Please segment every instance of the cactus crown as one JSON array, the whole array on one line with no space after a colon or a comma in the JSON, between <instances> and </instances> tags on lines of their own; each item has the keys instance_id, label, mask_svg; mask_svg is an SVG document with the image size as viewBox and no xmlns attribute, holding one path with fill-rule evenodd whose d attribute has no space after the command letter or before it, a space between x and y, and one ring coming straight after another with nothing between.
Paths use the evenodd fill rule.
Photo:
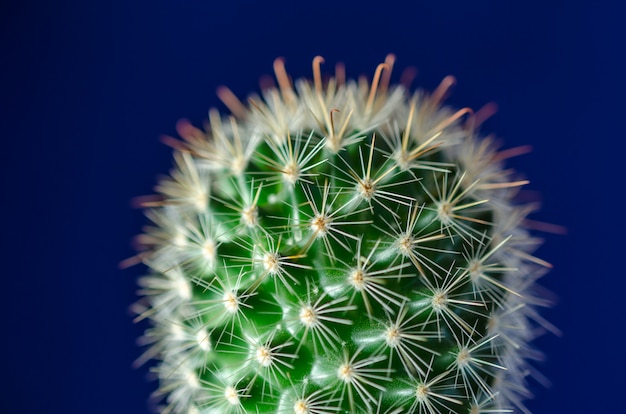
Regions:
<instances>
[{"instance_id":1,"label":"cactus crown","mask_svg":"<svg viewBox=\"0 0 626 414\"><path fill-rule=\"evenodd\" d=\"M454 79L448 76L432 94L389 84L394 57L390 55L376 70L373 80L347 81L340 65L335 76L322 80L320 56L313 60L313 80L291 82L280 59L274 65L278 85L243 104L225 87L217 93L233 114L225 118L211 110L206 132L180 121L177 129L183 140L166 139L175 149L175 168L155 187L159 196L142 200L151 223L139 238L140 258L152 271L140 280L142 299L134 306L137 313L153 323L142 338L148 349L140 361L156 358L162 413L475 413L524 411L528 362L536 353L528 344L536 334L537 308L545 303L535 292L535 282L548 265L531 254L539 243L523 225L533 206L518 204L513 198L525 183L501 165L511 152L499 152L493 140L477 136L480 117L467 108L455 111L441 104Z\"/></svg>"}]
</instances>

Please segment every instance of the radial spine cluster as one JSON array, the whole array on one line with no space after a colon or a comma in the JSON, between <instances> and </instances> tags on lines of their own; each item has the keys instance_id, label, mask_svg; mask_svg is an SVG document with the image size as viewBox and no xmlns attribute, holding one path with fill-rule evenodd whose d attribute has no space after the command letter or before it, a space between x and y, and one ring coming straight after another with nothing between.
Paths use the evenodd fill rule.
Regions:
<instances>
[{"instance_id":1,"label":"radial spine cluster","mask_svg":"<svg viewBox=\"0 0 626 414\"><path fill-rule=\"evenodd\" d=\"M522 402L531 396L526 381L537 353L530 344L544 322L537 310L549 303L538 293L536 282L550 265L532 255L540 243L524 224L536 205L518 204L516 194L527 183L502 163L520 150L500 151L493 138L478 135L481 116L467 108L454 110L442 104L455 79L448 76L432 94L389 83L395 58L391 54L376 69L372 79L347 80L341 64L332 77L322 77L322 57L313 59L313 80L291 81L280 58L274 62L277 85L242 103L227 87L217 93L232 114L224 117L213 109L203 131L182 120L176 128L181 139L165 138L174 149L174 169L156 185L157 195L143 198L141 204L151 222L137 239L140 259L151 271L139 280L141 299L133 306L138 318L152 323L141 340L147 351L137 362L152 360L159 383L157 410L163 413L214 414L272 413L317 414L327 413L420 414L528 412Z\"/></svg>"}]
</instances>

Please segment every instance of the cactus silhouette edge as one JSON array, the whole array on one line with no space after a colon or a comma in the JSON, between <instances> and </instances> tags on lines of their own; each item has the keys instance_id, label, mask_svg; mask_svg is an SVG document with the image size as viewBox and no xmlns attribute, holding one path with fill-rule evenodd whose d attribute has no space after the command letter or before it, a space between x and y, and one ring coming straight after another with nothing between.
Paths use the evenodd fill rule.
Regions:
<instances>
[{"instance_id":1,"label":"cactus silhouette edge","mask_svg":"<svg viewBox=\"0 0 626 414\"><path fill-rule=\"evenodd\" d=\"M554 328L540 316L540 309L550 305L537 283L551 265L532 255L541 242L527 226L527 218L538 206L519 201L518 193L528 182L504 163L522 150L501 150L495 140L478 132L482 117L468 108L457 110L442 104L455 79L447 76L433 92L411 91L407 81L395 86L390 80L395 57L389 54L370 79L347 80L343 66L337 65L334 76L322 76L322 57L313 58L313 79L290 79L281 58L273 62L277 84L242 102L225 86L217 94L231 113L225 116L212 109L203 130L181 120L176 126L180 139L164 138L174 150L174 164L168 176L160 178L153 195L139 199L150 222L136 239L138 254L132 261L145 263L150 272L139 279L139 298L132 311L150 324L140 342L146 349L137 364L152 360L159 386L154 395L157 411L164 413L274 413L319 414L325 413L420 414L528 412L523 402L532 397L527 381L534 371L532 361L542 356L531 343L543 331Z\"/></svg>"}]
</instances>

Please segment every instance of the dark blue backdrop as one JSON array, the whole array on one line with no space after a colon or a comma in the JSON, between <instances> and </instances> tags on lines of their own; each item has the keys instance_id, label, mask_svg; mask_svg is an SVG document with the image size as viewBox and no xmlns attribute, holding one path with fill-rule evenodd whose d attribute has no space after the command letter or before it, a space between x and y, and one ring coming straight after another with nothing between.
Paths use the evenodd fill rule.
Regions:
<instances>
[{"instance_id":1,"label":"dark blue backdrop","mask_svg":"<svg viewBox=\"0 0 626 414\"><path fill-rule=\"evenodd\" d=\"M184 116L200 124L210 106L221 106L213 91L223 83L242 97L257 88L259 76L270 73L273 58L284 55L291 75L308 77L313 56L323 54L329 69L337 60L346 62L349 75L370 74L389 51L397 54L397 67L416 66L420 73L415 83L433 89L445 75L454 74L459 81L448 103L477 108L490 101L497 102L501 111L483 127L498 134L511 147L531 143L534 152L514 160L513 165L528 174L531 189L543 193L544 207L534 218L563 225L570 229L567 236L548 235L539 255L556 266L542 282L558 296L558 305L544 315L564 332L561 338L549 334L537 342L549 358L538 366L552 382L551 388L535 387L537 398L528 405L535 413L621 413L625 369L623 343L617 335L624 327L624 217L622 200L624 153L624 23L625 9L620 2L533 0L521 2L477 0L473 1L261 2L192 0L38 1L23 0L0 4L0 111L2 216L0 286L1 385L0 413L148 413L146 399L156 384L146 381L147 370L130 368L139 351L134 342L145 326L134 325L127 310L135 298L135 281L143 269L118 270L117 262L133 254L129 241L145 221L140 212L130 208L130 198L150 192L156 176L170 168L170 150L159 142L160 134L174 134L175 121Z\"/></svg>"}]
</instances>

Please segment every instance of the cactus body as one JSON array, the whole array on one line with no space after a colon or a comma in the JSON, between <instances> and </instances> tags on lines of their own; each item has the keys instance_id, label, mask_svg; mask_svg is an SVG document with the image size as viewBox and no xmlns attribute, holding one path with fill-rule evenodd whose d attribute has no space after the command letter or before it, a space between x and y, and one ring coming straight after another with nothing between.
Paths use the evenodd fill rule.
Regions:
<instances>
[{"instance_id":1,"label":"cactus body","mask_svg":"<svg viewBox=\"0 0 626 414\"><path fill-rule=\"evenodd\" d=\"M441 103L453 79L447 77L433 94L409 93L406 87L389 85L393 56L377 68L372 83L345 81L340 68L336 76L322 81L319 57L313 61L313 81L300 80L292 84L280 59L274 64L279 87L267 89L245 106L225 88L218 93L234 115L225 118L211 110L206 132L181 121L177 129L184 141L168 140L176 148L174 169L155 188L160 196L143 201L152 223L139 238L141 259L152 271L140 280L142 297L134 310L152 322L142 341L149 347L142 360L155 358L163 413L491 413L524 410L523 400L528 397L526 378L534 351L529 345L543 300L535 292L535 282L547 264L531 255L538 243L524 226L524 219L533 208L513 201L524 182L502 167L505 152L499 152L492 141L477 136L477 117L466 108L455 112Z\"/></svg>"}]
</instances>

